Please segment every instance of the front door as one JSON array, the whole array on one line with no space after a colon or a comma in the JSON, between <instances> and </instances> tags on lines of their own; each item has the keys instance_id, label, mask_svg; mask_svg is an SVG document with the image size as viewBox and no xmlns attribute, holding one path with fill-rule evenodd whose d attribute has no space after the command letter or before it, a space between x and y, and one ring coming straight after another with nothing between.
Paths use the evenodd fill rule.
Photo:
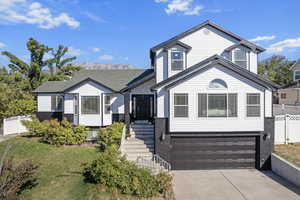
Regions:
<instances>
[{"instance_id":1,"label":"front door","mask_svg":"<svg viewBox=\"0 0 300 200\"><path fill-rule=\"evenodd\" d=\"M132 114L133 120L149 120L152 118L153 118L153 98L154 100L153 95L132 95Z\"/></svg>"}]
</instances>

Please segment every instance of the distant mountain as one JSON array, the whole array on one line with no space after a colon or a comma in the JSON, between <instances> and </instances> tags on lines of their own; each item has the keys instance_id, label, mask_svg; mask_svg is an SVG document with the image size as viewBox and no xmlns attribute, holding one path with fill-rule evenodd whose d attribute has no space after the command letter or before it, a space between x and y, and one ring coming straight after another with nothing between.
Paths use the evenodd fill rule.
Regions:
<instances>
[{"instance_id":1,"label":"distant mountain","mask_svg":"<svg viewBox=\"0 0 300 200\"><path fill-rule=\"evenodd\" d=\"M133 66L128 64L107 64L101 63L85 62L75 62L77 63L73 63L73 65L82 67L83 68L87 70L95 70L100 69L98 70L105 69L137 69Z\"/></svg>"}]
</instances>

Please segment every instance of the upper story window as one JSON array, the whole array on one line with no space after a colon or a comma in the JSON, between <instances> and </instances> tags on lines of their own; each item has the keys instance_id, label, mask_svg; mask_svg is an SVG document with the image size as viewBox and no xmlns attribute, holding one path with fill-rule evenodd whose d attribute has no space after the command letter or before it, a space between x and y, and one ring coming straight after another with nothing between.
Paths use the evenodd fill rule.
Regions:
<instances>
[{"instance_id":1,"label":"upper story window","mask_svg":"<svg viewBox=\"0 0 300 200\"><path fill-rule=\"evenodd\" d=\"M258 93L248 93L247 96L247 117L260 117L260 94Z\"/></svg>"},{"instance_id":2,"label":"upper story window","mask_svg":"<svg viewBox=\"0 0 300 200\"><path fill-rule=\"evenodd\" d=\"M300 80L300 70L298 70L294 72L294 80L296 81Z\"/></svg>"},{"instance_id":3,"label":"upper story window","mask_svg":"<svg viewBox=\"0 0 300 200\"><path fill-rule=\"evenodd\" d=\"M237 48L232 51L232 61L236 64L242 67L247 68L248 66L248 60L247 58L248 52L245 50Z\"/></svg>"},{"instance_id":4,"label":"upper story window","mask_svg":"<svg viewBox=\"0 0 300 200\"><path fill-rule=\"evenodd\" d=\"M213 88L214 90L214 88L219 89L225 89L227 88L227 84L225 83L226 82L220 79L214 79L214 80L210 82L209 87L209 88Z\"/></svg>"},{"instance_id":5,"label":"upper story window","mask_svg":"<svg viewBox=\"0 0 300 200\"><path fill-rule=\"evenodd\" d=\"M51 110L54 111L62 111L63 109L63 96L59 95L55 95L51 96Z\"/></svg>"},{"instance_id":6,"label":"upper story window","mask_svg":"<svg viewBox=\"0 0 300 200\"><path fill-rule=\"evenodd\" d=\"M179 50L172 50L171 53L171 70L174 71L180 71L184 69L184 52Z\"/></svg>"}]
</instances>

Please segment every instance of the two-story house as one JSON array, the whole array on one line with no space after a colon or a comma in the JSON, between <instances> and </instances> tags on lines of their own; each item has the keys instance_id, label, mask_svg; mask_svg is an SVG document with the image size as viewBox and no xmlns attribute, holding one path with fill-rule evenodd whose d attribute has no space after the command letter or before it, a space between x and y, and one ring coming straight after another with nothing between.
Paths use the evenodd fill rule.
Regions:
<instances>
[{"instance_id":1,"label":"two-story house","mask_svg":"<svg viewBox=\"0 0 300 200\"><path fill-rule=\"evenodd\" d=\"M155 153L171 164L173 169L206 169L229 168L254 168L261 169L270 167L270 155L273 149L274 131L274 121L272 107L272 91L278 89L277 85L261 78L257 74L257 57L264 49L221 27L208 20L150 49L151 68L144 70L85 70L78 72L70 81L52 82L47 82L36 90L38 101L38 110L37 114L40 119L61 118L66 117L75 124L80 124L91 127L99 127L106 126L115 121L126 121L128 134L133 133L129 139L127 145L132 146L139 144L138 139L143 140L145 147L149 149L149 154ZM134 149L137 155L144 153Z\"/></svg>"}]
</instances>

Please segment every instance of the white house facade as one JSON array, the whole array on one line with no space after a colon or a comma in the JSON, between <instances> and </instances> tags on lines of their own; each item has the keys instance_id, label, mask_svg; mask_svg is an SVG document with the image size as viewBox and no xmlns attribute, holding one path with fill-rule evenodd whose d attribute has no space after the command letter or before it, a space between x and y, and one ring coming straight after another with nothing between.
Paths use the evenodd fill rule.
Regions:
<instances>
[{"instance_id":1,"label":"white house facade","mask_svg":"<svg viewBox=\"0 0 300 200\"><path fill-rule=\"evenodd\" d=\"M272 107L272 92L277 89L277 85L261 78L257 74L257 57L264 49L209 21L206 21L150 49L151 68L144 70L87 70L79 71L70 81L52 82L47 82L35 91L38 98L38 116L41 120L53 118L61 119L65 117L74 123L92 127L101 127L109 125L116 121L124 121L127 125L127 133L130 134L130 128L141 122L154 124L153 138L154 152L171 164L173 169L255 168L267 170L270 166L270 154L273 148L274 138L274 121Z\"/></svg>"}]
</instances>

